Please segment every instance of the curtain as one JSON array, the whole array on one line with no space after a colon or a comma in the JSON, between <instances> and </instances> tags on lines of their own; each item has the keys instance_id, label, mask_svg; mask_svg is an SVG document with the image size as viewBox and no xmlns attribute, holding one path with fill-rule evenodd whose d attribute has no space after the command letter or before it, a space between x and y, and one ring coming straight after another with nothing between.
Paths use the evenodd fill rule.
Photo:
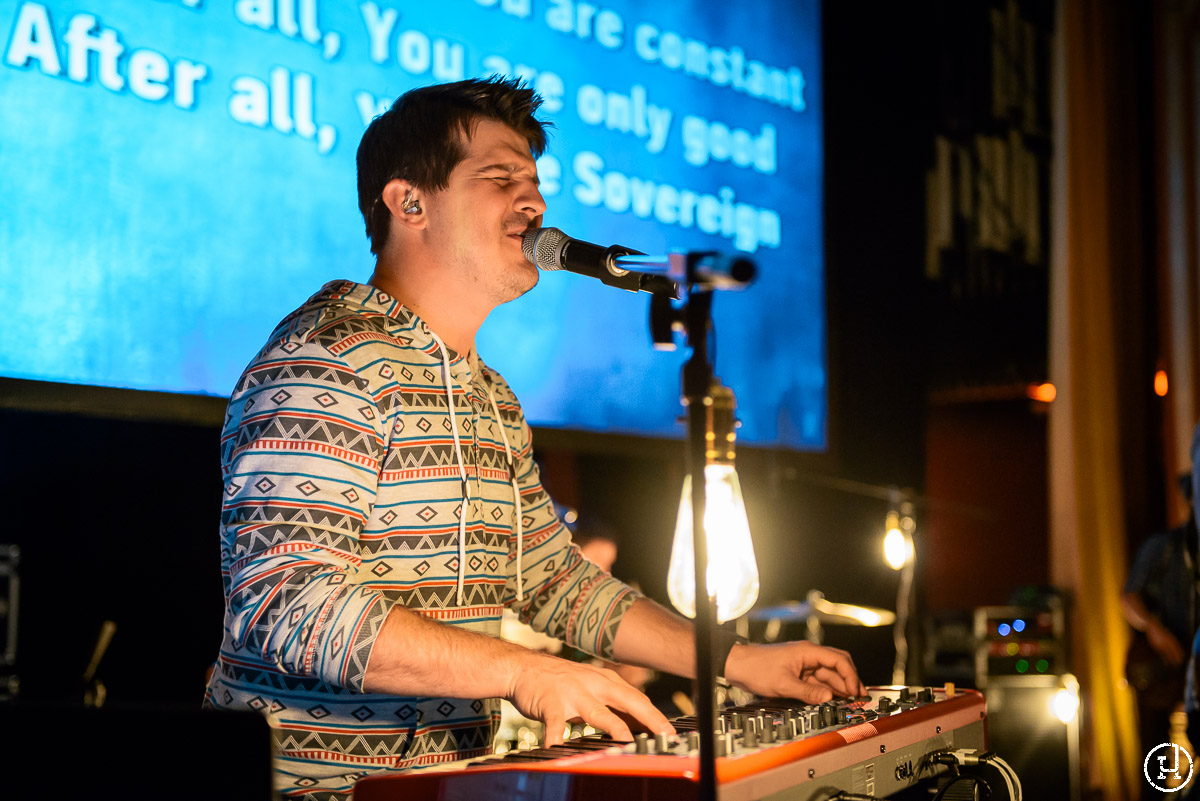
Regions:
<instances>
[{"instance_id":1,"label":"curtain","mask_svg":"<svg viewBox=\"0 0 1200 801\"><path fill-rule=\"evenodd\" d=\"M1137 120L1130 115L1135 88L1131 75L1138 29L1129 3L1059 0L1056 37L1055 164L1052 182L1054 251L1051 297L1051 376L1059 391L1050 418L1051 542L1051 579L1071 594L1072 664L1081 684L1085 784L1113 800L1136 797L1142 780L1133 695L1123 679L1129 632L1118 605L1127 570L1127 522L1131 500L1127 459L1138 450L1137 421L1125 418L1127 382L1138 380L1136 366L1131 370L1129 335L1138 315L1131 317L1130 279L1153 267L1139 261L1143 232L1139 226Z\"/></svg>"}]
</instances>

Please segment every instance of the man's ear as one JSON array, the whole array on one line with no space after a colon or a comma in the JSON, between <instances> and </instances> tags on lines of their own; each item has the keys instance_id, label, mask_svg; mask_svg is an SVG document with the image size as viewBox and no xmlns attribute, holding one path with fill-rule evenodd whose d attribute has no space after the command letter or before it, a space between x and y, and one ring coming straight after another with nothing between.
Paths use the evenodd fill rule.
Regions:
<instances>
[{"instance_id":1,"label":"man's ear","mask_svg":"<svg viewBox=\"0 0 1200 801\"><path fill-rule=\"evenodd\" d=\"M393 219L393 224L407 227L412 230L416 230L425 228L427 218L422 205L423 194L410 183L402 179L393 179L386 184L381 195L383 201L389 210Z\"/></svg>"}]
</instances>

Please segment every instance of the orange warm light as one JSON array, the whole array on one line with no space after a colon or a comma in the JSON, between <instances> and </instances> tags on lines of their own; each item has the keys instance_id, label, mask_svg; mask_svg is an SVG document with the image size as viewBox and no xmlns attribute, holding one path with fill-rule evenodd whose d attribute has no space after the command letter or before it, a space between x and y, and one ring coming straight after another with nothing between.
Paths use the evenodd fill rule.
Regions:
<instances>
[{"instance_id":1,"label":"orange warm light","mask_svg":"<svg viewBox=\"0 0 1200 801\"><path fill-rule=\"evenodd\" d=\"M1045 383L1030 384L1026 391L1027 396L1032 400L1046 403L1050 403L1054 401L1056 397L1056 388L1052 383L1044 382Z\"/></svg>"},{"instance_id":2,"label":"orange warm light","mask_svg":"<svg viewBox=\"0 0 1200 801\"><path fill-rule=\"evenodd\" d=\"M1166 371L1161 369L1156 372L1154 379L1154 390L1157 396L1162 397L1167 396L1169 383Z\"/></svg>"}]
</instances>

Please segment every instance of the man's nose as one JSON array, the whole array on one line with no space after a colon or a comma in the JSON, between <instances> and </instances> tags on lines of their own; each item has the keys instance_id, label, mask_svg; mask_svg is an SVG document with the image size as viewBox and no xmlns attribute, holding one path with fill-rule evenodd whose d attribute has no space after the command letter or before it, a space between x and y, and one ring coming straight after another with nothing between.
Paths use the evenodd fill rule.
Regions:
<instances>
[{"instance_id":1,"label":"man's nose","mask_svg":"<svg viewBox=\"0 0 1200 801\"><path fill-rule=\"evenodd\" d=\"M522 191L516 200L516 207L518 211L536 217L543 215L546 209L546 204L536 184L532 182L523 183Z\"/></svg>"}]
</instances>

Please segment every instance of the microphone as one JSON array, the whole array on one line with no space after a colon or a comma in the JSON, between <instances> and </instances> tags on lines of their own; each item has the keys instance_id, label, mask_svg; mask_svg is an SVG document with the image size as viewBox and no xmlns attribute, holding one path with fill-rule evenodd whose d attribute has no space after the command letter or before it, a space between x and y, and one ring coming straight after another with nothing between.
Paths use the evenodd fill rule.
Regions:
<instances>
[{"instance_id":1,"label":"microphone","mask_svg":"<svg viewBox=\"0 0 1200 801\"><path fill-rule=\"evenodd\" d=\"M678 298L678 284L665 276L624 270L617 266L616 259L623 256L641 256L645 254L627 247L616 245L607 248L569 237L559 229L550 227L529 230L522 237L522 247L525 257L540 269L548 271L565 271L598 279L607 285L633 292L664 293Z\"/></svg>"}]
</instances>

